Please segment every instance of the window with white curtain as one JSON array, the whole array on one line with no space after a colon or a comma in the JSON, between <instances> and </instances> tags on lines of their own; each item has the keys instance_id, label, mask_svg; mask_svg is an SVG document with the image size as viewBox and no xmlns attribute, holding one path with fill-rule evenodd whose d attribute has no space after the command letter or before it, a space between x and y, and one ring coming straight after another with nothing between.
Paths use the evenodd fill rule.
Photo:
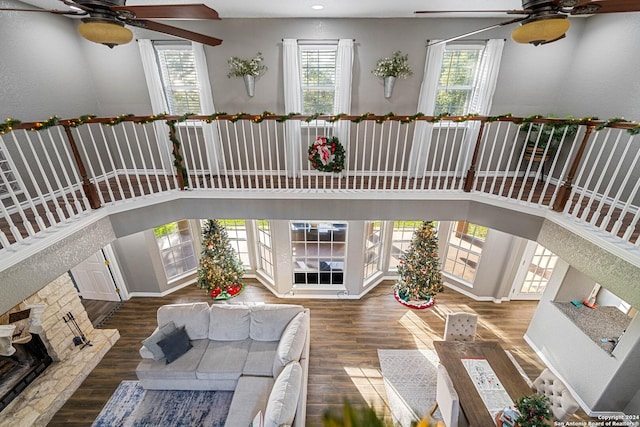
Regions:
<instances>
[{"instance_id":1,"label":"window with white curtain","mask_svg":"<svg viewBox=\"0 0 640 427\"><path fill-rule=\"evenodd\" d=\"M267 276L273 279L274 275L273 260L273 256L271 235L271 231L269 221L265 220L258 220L257 225L259 261L260 267Z\"/></svg>"},{"instance_id":2,"label":"window with white curtain","mask_svg":"<svg viewBox=\"0 0 640 427\"><path fill-rule=\"evenodd\" d=\"M478 77L478 69L479 61L485 46L481 45L447 44L443 53L441 70L437 85L434 115L445 113L452 115L464 115L469 113L472 96L475 86L481 83Z\"/></svg>"},{"instance_id":3,"label":"window with white curtain","mask_svg":"<svg viewBox=\"0 0 640 427\"><path fill-rule=\"evenodd\" d=\"M188 113L200 114L202 112L200 96L200 85L196 65L196 58L190 42L182 43L178 42L166 43L154 42L153 45L157 60L158 67L166 101L170 114L181 115Z\"/></svg>"},{"instance_id":4,"label":"window with white curtain","mask_svg":"<svg viewBox=\"0 0 640 427\"><path fill-rule=\"evenodd\" d=\"M197 265L197 261L191 229L189 220L182 220L157 227L153 229L157 244L160 251L163 266L168 279L172 279L196 270Z\"/></svg>"},{"instance_id":5,"label":"window with white curtain","mask_svg":"<svg viewBox=\"0 0 640 427\"><path fill-rule=\"evenodd\" d=\"M337 44L326 44L320 45L299 43L300 67L300 76L303 113L310 115L316 113L333 114L336 95L336 64Z\"/></svg>"}]
</instances>

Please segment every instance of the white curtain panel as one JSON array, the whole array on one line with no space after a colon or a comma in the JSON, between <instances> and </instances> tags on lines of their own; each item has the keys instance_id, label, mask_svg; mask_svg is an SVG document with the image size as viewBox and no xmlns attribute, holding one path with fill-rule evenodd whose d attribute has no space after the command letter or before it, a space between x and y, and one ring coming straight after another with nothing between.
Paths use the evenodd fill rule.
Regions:
<instances>
[{"instance_id":1,"label":"white curtain panel","mask_svg":"<svg viewBox=\"0 0 640 427\"><path fill-rule=\"evenodd\" d=\"M294 113L302 112L300 72L298 48L298 44L296 39L283 39L283 68L284 88L285 114ZM289 120L285 122L285 142L286 152L289 154L286 159L287 168L289 177L295 177L299 175L300 169L300 159L302 146L301 131L301 122L296 120Z\"/></svg>"},{"instance_id":2,"label":"white curtain panel","mask_svg":"<svg viewBox=\"0 0 640 427\"><path fill-rule=\"evenodd\" d=\"M156 60L154 48L151 40L145 39L139 39L138 42L144 72L151 102L152 114L168 113L168 107ZM158 139L158 146L165 148L159 151L162 157L161 163L164 167L166 173L174 174L173 163L173 158L171 154L172 149L172 145L169 139L167 125L159 120L153 123L154 129Z\"/></svg>"},{"instance_id":3,"label":"white curtain panel","mask_svg":"<svg viewBox=\"0 0 640 427\"><path fill-rule=\"evenodd\" d=\"M208 115L215 113L215 109L212 94L212 92L203 43L192 42L192 47L194 54L196 69L199 85L201 114ZM201 124L206 147L206 154L211 174L218 175L224 170L224 165L222 157L221 140L219 130L219 125L216 120L209 124L204 122Z\"/></svg>"},{"instance_id":4,"label":"white curtain panel","mask_svg":"<svg viewBox=\"0 0 640 427\"><path fill-rule=\"evenodd\" d=\"M433 115L434 113L437 91L437 85L441 70L443 57L445 49L445 43L429 46L428 45L427 50L422 83L418 101L417 111L427 115ZM431 142L433 125L424 121L417 121L415 125L415 130L413 138L409 166L409 175L412 177L421 176L426 167L426 163ZM439 40L433 40L429 43L435 43Z\"/></svg>"},{"instance_id":5,"label":"white curtain panel","mask_svg":"<svg viewBox=\"0 0 640 427\"><path fill-rule=\"evenodd\" d=\"M333 114L338 114L342 113L351 114L352 75L352 71L354 58L354 44L353 39L340 39L338 43L336 57L336 90ZM349 144L349 136L350 122L346 121L338 121L335 125L334 133L345 148L345 151Z\"/></svg>"},{"instance_id":6,"label":"white curtain panel","mask_svg":"<svg viewBox=\"0 0 640 427\"><path fill-rule=\"evenodd\" d=\"M487 43L480 59L477 71L476 82L471 98L469 112L487 116L491 111L492 99L495 92L501 61L503 48L505 43L505 39L490 39ZM470 121L467 126L463 144L463 149L465 153L465 161L461 173L465 173L470 166L471 159L479 132L480 127L480 123L476 121Z\"/></svg>"}]
</instances>

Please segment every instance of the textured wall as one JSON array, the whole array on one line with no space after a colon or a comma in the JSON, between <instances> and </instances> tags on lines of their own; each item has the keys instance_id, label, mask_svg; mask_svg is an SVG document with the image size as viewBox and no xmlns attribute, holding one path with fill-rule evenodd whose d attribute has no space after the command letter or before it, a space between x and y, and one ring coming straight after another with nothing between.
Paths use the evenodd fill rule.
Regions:
<instances>
[{"instance_id":1,"label":"textured wall","mask_svg":"<svg viewBox=\"0 0 640 427\"><path fill-rule=\"evenodd\" d=\"M30 257L0 272L0 284L2 284L2 299L0 299L0 313L3 313L60 276L76 265L114 240L115 236L108 219L101 219L80 231L49 246Z\"/></svg>"},{"instance_id":2,"label":"textured wall","mask_svg":"<svg viewBox=\"0 0 640 427\"><path fill-rule=\"evenodd\" d=\"M591 278L633 306L640 307L640 269L626 261L616 256L592 242L580 237L563 227L550 221L545 221L542 227L537 241L562 258L575 268Z\"/></svg>"}]
</instances>

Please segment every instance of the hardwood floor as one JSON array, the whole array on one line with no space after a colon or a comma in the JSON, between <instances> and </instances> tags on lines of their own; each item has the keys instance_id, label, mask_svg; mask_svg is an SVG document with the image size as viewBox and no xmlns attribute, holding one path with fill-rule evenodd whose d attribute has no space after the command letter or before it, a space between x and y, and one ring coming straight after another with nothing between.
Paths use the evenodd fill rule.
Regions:
<instances>
[{"instance_id":1,"label":"hardwood floor","mask_svg":"<svg viewBox=\"0 0 640 427\"><path fill-rule=\"evenodd\" d=\"M522 338L538 303L531 301L516 301L497 304L490 302L478 302L448 289L437 297L436 306L425 310L412 310L396 302L392 296L391 282L383 283L360 300L278 299L257 282L248 281L246 289L235 301L257 301L301 304L311 309L311 344L307 412L307 426L321 426L322 414L327 410L338 410L345 398L356 405L371 404L388 416L388 409L384 404L385 394L376 349L410 349L433 348L432 341L442 338L446 313L460 311L476 312L479 316L478 340L499 340L504 349L512 352L530 378L535 378L545 367ZM120 332L121 338L51 421L49 426L90 426L121 380L136 380L135 369L140 359L138 352L140 342L155 329L157 308L163 304L202 301L211 301L204 292L193 285L162 298L135 298L127 302L104 323L103 328L117 328ZM584 420L584 412L577 415Z\"/></svg>"}]
</instances>

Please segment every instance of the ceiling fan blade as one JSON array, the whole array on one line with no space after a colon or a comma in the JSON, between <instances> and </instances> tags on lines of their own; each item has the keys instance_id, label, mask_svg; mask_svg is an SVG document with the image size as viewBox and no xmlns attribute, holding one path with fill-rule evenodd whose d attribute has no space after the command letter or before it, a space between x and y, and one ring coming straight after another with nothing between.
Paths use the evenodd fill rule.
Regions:
<instances>
[{"instance_id":1,"label":"ceiling fan blade","mask_svg":"<svg viewBox=\"0 0 640 427\"><path fill-rule=\"evenodd\" d=\"M127 24L175 36L193 41L212 46L216 46L221 44L223 40L209 36L183 29L163 24L153 21L141 20L143 21L134 21L126 21Z\"/></svg>"},{"instance_id":2,"label":"ceiling fan blade","mask_svg":"<svg viewBox=\"0 0 640 427\"><path fill-rule=\"evenodd\" d=\"M521 18L516 18L511 20L496 24L476 30L463 34L443 40L426 45L429 46L433 46L442 44L457 40L466 37L473 35L503 26L509 25L515 23L525 20L528 17L523 17Z\"/></svg>"},{"instance_id":3,"label":"ceiling fan blade","mask_svg":"<svg viewBox=\"0 0 640 427\"><path fill-rule=\"evenodd\" d=\"M610 13L633 12L640 11L640 3L636 0L600 0L598 1L582 1L572 10L571 14ZM594 11L589 11L590 7L598 8ZM586 13L581 11L586 10Z\"/></svg>"},{"instance_id":4,"label":"ceiling fan blade","mask_svg":"<svg viewBox=\"0 0 640 427\"><path fill-rule=\"evenodd\" d=\"M28 12L41 12L55 14L64 15L83 16L87 14L86 12L76 11L71 11L73 10L67 11L54 10L40 9L31 9L9 8L0 8L0 11L5 11Z\"/></svg>"},{"instance_id":5,"label":"ceiling fan blade","mask_svg":"<svg viewBox=\"0 0 640 427\"><path fill-rule=\"evenodd\" d=\"M132 19L183 19L187 20L194 19L209 19L216 20L220 19L217 11L203 4L187 4L183 5L153 5L131 6L114 6L109 8L115 12L124 11L132 13L135 17Z\"/></svg>"},{"instance_id":6,"label":"ceiling fan blade","mask_svg":"<svg viewBox=\"0 0 640 427\"><path fill-rule=\"evenodd\" d=\"M415 11L414 14L428 14L451 13L495 13L516 14L531 14L532 10L441 10L435 11L437 10L423 11Z\"/></svg>"}]
</instances>

